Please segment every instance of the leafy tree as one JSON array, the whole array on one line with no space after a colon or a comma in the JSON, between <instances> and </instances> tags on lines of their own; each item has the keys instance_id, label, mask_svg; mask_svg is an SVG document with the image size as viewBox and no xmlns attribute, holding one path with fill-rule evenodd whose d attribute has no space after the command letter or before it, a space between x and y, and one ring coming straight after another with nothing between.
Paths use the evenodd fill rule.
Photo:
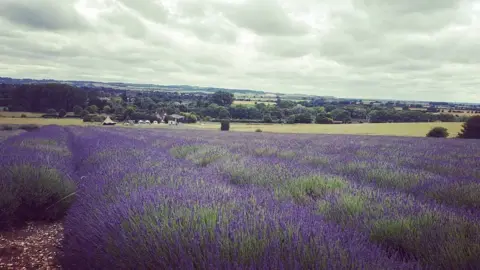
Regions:
<instances>
[{"instance_id":1,"label":"leafy tree","mask_svg":"<svg viewBox=\"0 0 480 270\"><path fill-rule=\"evenodd\" d=\"M64 116L68 113L63 109L61 109L58 114L59 117L61 118L66 117Z\"/></svg>"},{"instance_id":2,"label":"leafy tree","mask_svg":"<svg viewBox=\"0 0 480 270\"><path fill-rule=\"evenodd\" d=\"M330 105L327 105L324 107L326 112L329 113L327 112L331 112L336 109L336 106L332 105L328 104Z\"/></svg>"},{"instance_id":3,"label":"leafy tree","mask_svg":"<svg viewBox=\"0 0 480 270\"><path fill-rule=\"evenodd\" d=\"M265 114L263 120L265 123L272 123L273 121L273 120L270 114Z\"/></svg>"},{"instance_id":4,"label":"leafy tree","mask_svg":"<svg viewBox=\"0 0 480 270\"><path fill-rule=\"evenodd\" d=\"M183 122L188 123L196 123L198 118L197 117L194 113L186 113L183 112L179 114L185 117L183 121Z\"/></svg>"},{"instance_id":5,"label":"leafy tree","mask_svg":"<svg viewBox=\"0 0 480 270\"><path fill-rule=\"evenodd\" d=\"M86 110L82 110L82 112L78 115L83 118L85 117L85 116L89 114L90 113Z\"/></svg>"},{"instance_id":6,"label":"leafy tree","mask_svg":"<svg viewBox=\"0 0 480 270\"><path fill-rule=\"evenodd\" d=\"M224 107L221 107L218 112L218 117L221 119L228 119L230 118L230 114L228 110Z\"/></svg>"},{"instance_id":7,"label":"leafy tree","mask_svg":"<svg viewBox=\"0 0 480 270\"><path fill-rule=\"evenodd\" d=\"M103 107L103 112L109 114L107 113L111 113L111 109L112 110L110 106L107 105Z\"/></svg>"},{"instance_id":8,"label":"leafy tree","mask_svg":"<svg viewBox=\"0 0 480 270\"><path fill-rule=\"evenodd\" d=\"M442 113L438 115L438 120L444 122L455 122L456 120L455 116L451 114L448 114Z\"/></svg>"},{"instance_id":9,"label":"leafy tree","mask_svg":"<svg viewBox=\"0 0 480 270\"><path fill-rule=\"evenodd\" d=\"M74 116L75 114L76 116L80 115L83 109L79 106L77 105L73 107Z\"/></svg>"},{"instance_id":10,"label":"leafy tree","mask_svg":"<svg viewBox=\"0 0 480 270\"><path fill-rule=\"evenodd\" d=\"M234 99L234 95L231 93L230 93L223 91L218 91L214 93L211 98L212 102L220 106L229 106L233 103Z\"/></svg>"},{"instance_id":11,"label":"leafy tree","mask_svg":"<svg viewBox=\"0 0 480 270\"><path fill-rule=\"evenodd\" d=\"M97 113L98 111L98 107L95 105L91 105L87 107L87 111L88 111L93 114Z\"/></svg>"},{"instance_id":12,"label":"leafy tree","mask_svg":"<svg viewBox=\"0 0 480 270\"><path fill-rule=\"evenodd\" d=\"M449 136L449 134L446 128L442 127L434 127L428 132L426 136L428 137L445 138Z\"/></svg>"},{"instance_id":13,"label":"leafy tree","mask_svg":"<svg viewBox=\"0 0 480 270\"><path fill-rule=\"evenodd\" d=\"M124 113L125 118L129 117L135 112L135 108L130 106L128 107L127 108Z\"/></svg>"},{"instance_id":14,"label":"leafy tree","mask_svg":"<svg viewBox=\"0 0 480 270\"><path fill-rule=\"evenodd\" d=\"M458 135L459 138L470 139L480 139L480 116L471 116L462 126L462 130Z\"/></svg>"},{"instance_id":15,"label":"leafy tree","mask_svg":"<svg viewBox=\"0 0 480 270\"><path fill-rule=\"evenodd\" d=\"M332 111L331 112L331 113L333 120L338 121L346 122L351 121L351 116L349 112L343 109L339 109L339 108Z\"/></svg>"},{"instance_id":16,"label":"leafy tree","mask_svg":"<svg viewBox=\"0 0 480 270\"><path fill-rule=\"evenodd\" d=\"M320 124L332 124L333 122L334 121L330 118L329 118L324 114L318 114L315 119L315 123Z\"/></svg>"}]
</instances>

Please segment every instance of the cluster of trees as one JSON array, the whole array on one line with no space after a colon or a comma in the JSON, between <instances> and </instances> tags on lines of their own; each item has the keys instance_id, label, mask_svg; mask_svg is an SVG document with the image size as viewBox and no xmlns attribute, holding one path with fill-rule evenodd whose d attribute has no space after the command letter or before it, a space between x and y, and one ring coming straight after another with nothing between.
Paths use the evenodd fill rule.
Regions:
<instances>
[{"instance_id":1,"label":"cluster of trees","mask_svg":"<svg viewBox=\"0 0 480 270\"><path fill-rule=\"evenodd\" d=\"M480 116L473 116L468 119L462 126L462 130L461 131L457 136L458 138L469 139L480 139ZM434 127L428 132L426 136L428 137L441 138L445 138L449 136L450 135L447 129L443 127Z\"/></svg>"},{"instance_id":2,"label":"cluster of trees","mask_svg":"<svg viewBox=\"0 0 480 270\"><path fill-rule=\"evenodd\" d=\"M74 116L89 119L98 119L95 115L108 114L118 121L126 119L137 120L158 120L157 115L165 115L180 114L185 116L185 122L192 123L198 120L217 121L228 119L239 122L292 123L317 123L321 124L363 122L383 123L388 122L422 122L435 121L450 122L467 120L450 114L437 114L419 111L409 110L408 106L404 106L403 110L397 111L393 107L401 104L392 103L381 106L344 100L331 102L327 102L323 99L304 99L300 101L287 100L278 96L274 104L266 104L262 103L243 105L233 104L234 98L233 94L229 92L219 91L212 94L202 93L185 93L154 91L130 91L101 88L75 87L70 85L50 83L46 84L0 84L0 106L6 106L12 111L46 112L46 117L63 117L69 112L73 112Z\"/></svg>"}]
</instances>

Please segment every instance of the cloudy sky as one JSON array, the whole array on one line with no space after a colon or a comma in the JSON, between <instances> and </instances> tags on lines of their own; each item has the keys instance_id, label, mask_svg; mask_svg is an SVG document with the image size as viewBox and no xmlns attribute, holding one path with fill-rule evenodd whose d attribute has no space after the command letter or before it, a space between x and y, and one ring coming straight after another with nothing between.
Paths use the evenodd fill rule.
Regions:
<instances>
[{"instance_id":1,"label":"cloudy sky","mask_svg":"<svg viewBox=\"0 0 480 270\"><path fill-rule=\"evenodd\" d=\"M287 93L298 93L347 97L480 102L480 0L150 0L0 0L0 76L32 78L42 78L172 84L181 84L262 90Z\"/></svg>"}]
</instances>

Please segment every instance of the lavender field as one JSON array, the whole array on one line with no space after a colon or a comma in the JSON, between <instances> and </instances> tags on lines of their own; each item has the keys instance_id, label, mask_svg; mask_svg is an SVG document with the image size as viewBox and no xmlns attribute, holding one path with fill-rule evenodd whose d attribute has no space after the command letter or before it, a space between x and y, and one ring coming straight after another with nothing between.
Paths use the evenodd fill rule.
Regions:
<instances>
[{"instance_id":1,"label":"lavender field","mask_svg":"<svg viewBox=\"0 0 480 270\"><path fill-rule=\"evenodd\" d=\"M480 141L476 140L336 135L297 135L186 130L47 126L35 131L3 136L0 142L1 169L5 176L0 183L0 210L0 221L25 218L22 202L35 199L35 206L42 207L41 218L64 219L63 255L60 259L63 269L480 269ZM36 175L36 193L23 193L22 187L30 186L28 175ZM45 195L45 185L56 192L53 197Z\"/></svg>"}]
</instances>

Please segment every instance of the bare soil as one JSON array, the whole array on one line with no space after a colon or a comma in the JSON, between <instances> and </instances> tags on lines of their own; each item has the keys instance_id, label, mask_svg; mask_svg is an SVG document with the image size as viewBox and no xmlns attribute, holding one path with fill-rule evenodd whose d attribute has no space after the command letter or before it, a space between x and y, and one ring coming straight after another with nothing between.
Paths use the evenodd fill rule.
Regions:
<instances>
[{"instance_id":1,"label":"bare soil","mask_svg":"<svg viewBox=\"0 0 480 270\"><path fill-rule=\"evenodd\" d=\"M60 222L52 223L46 223L32 222L23 227L4 232L0 232L0 269L10 270L25 269L33 269L48 270L61 269L57 259L61 252L61 244L63 236L63 227Z\"/></svg>"}]
</instances>

